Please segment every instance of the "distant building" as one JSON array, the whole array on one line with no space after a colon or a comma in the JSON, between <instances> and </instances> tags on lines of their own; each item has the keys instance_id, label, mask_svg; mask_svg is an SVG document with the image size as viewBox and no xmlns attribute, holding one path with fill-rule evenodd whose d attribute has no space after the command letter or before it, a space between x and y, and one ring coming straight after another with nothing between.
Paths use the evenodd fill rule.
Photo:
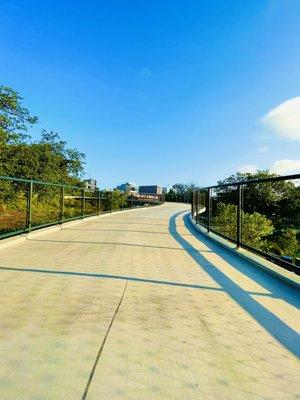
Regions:
<instances>
[{"instance_id":1,"label":"distant building","mask_svg":"<svg viewBox=\"0 0 300 400\"><path fill-rule=\"evenodd\" d=\"M126 182L116 187L116 189L117 189L125 193L137 192L137 185L134 183Z\"/></svg>"},{"instance_id":2,"label":"distant building","mask_svg":"<svg viewBox=\"0 0 300 400\"><path fill-rule=\"evenodd\" d=\"M85 188L89 190L96 190L97 188L97 181L94 179L88 179L84 181L85 183Z\"/></svg>"},{"instance_id":3,"label":"distant building","mask_svg":"<svg viewBox=\"0 0 300 400\"><path fill-rule=\"evenodd\" d=\"M162 193L162 187L160 186L154 185L150 185L148 186L139 186L139 194L149 194L161 195Z\"/></svg>"}]
</instances>

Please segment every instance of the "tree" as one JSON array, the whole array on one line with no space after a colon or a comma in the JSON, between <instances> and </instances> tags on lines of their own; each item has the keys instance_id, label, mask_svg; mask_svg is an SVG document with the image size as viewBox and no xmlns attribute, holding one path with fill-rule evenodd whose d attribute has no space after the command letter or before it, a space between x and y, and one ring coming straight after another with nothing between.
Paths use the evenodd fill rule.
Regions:
<instances>
[{"instance_id":1,"label":"tree","mask_svg":"<svg viewBox=\"0 0 300 400\"><path fill-rule=\"evenodd\" d=\"M263 215L256 212L252 214L242 212L241 216L242 220L242 239L244 243L260 249L264 238L268 235L272 234L274 228L272 222ZM237 227L237 207L232 204L219 203L217 206L216 215L212 219L212 225L214 229L227 236L236 239Z\"/></svg>"},{"instance_id":2,"label":"tree","mask_svg":"<svg viewBox=\"0 0 300 400\"><path fill-rule=\"evenodd\" d=\"M268 182L253 184L243 185L242 189L243 199L243 211L250 213L257 212L264 215L268 218L272 220L277 229L284 228L296 228L300 226L300 187L295 185L292 181L276 181L274 182ZM238 173L218 182L218 184L227 184L255 179L260 179L274 177L278 175L265 171L260 171L254 174L246 173ZM215 189L215 201L227 204L237 204L237 186L228 186L230 187Z\"/></svg>"},{"instance_id":3,"label":"tree","mask_svg":"<svg viewBox=\"0 0 300 400\"><path fill-rule=\"evenodd\" d=\"M257 212L250 214L242 211L241 215L242 223L242 242L259 250L270 252L279 256L286 255L293 257L295 257L299 248L299 244L296 235L296 231L292 229L287 229L275 230L272 221L265 216ZM217 203L216 213L212 220L212 226L217 232L236 240L237 226L237 207L232 204Z\"/></svg>"},{"instance_id":4,"label":"tree","mask_svg":"<svg viewBox=\"0 0 300 400\"><path fill-rule=\"evenodd\" d=\"M27 108L23 107L21 103L23 99L20 97L19 93L15 91L9 87L1 85L0 88L0 144L14 143L18 143L22 142L30 136L26 134L28 129L28 125L32 125L38 122L38 118L35 116L31 116Z\"/></svg>"},{"instance_id":5,"label":"tree","mask_svg":"<svg viewBox=\"0 0 300 400\"><path fill-rule=\"evenodd\" d=\"M299 243L296 235L296 231L292 229L284 229L286 230L276 231L271 235L269 236L263 245L263 250L271 252L279 256L283 256L283 255L287 256L296 257L299 250Z\"/></svg>"},{"instance_id":6,"label":"tree","mask_svg":"<svg viewBox=\"0 0 300 400\"><path fill-rule=\"evenodd\" d=\"M0 86L0 175L14 176L15 177L73 184L79 184L84 170L84 163L85 155L76 149L68 147L66 142L61 140L58 132L42 130L40 141L32 142L30 139L30 135L27 133L29 126L35 124L38 120L36 116L32 116L27 108L23 107L22 102L22 98L19 93L6 86Z\"/></svg>"},{"instance_id":7,"label":"tree","mask_svg":"<svg viewBox=\"0 0 300 400\"><path fill-rule=\"evenodd\" d=\"M85 158L85 154L81 152L74 148L67 148L67 142L60 139L59 133L52 131L48 132L45 130L42 131L41 139L38 144L48 149L57 159L58 165L67 177L75 178L79 179L82 175L84 171Z\"/></svg>"},{"instance_id":8,"label":"tree","mask_svg":"<svg viewBox=\"0 0 300 400\"><path fill-rule=\"evenodd\" d=\"M168 192L166 195L166 201L187 201L191 199L192 193L194 190L198 190L199 188L193 183L183 184L185 183L177 183L172 186L172 187Z\"/></svg>"},{"instance_id":9,"label":"tree","mask_svg":"<svg viewBox=\"0 0 300 400\"><path fill-rule=\"evenodd\" d=\"M43 131L41 140L34 143L23 143L4 145L0 154L0 175L14 176L21 178L73 184L78 184L84 169L84 155L77 150L72 148L68 148L65 142L61 140L57 132L48 132Z\"/></svg>"}]
</instances>

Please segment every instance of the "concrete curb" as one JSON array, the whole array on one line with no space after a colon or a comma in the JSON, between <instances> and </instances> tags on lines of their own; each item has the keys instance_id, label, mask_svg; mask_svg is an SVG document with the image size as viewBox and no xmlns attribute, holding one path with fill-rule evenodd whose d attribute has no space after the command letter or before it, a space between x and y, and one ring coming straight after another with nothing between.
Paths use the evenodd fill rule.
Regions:
<instances>
[{"instance_id":1,"label":"concrete curb","mask_svg":"<svg viewBox=\"0 0 300 400\"><path fill-rule=\"evenodd\" d=\"M47 227L34 230L29 233L22 233L18 235L7 238L0 240L0 250L27 240L38 235L46 234L50 231L59 231L69 227L75 225L89 221L95 219L102 218L113 215L122 213L138 211L154 208L152 207L141 207L139 208L128 209L121 211L115 211L93 216L81 218L72 221L68 221L62 224L58 224ZM161 207L165 205L163 204L153 207Z\"/></svg>"},{"instance_id":2,"label":"concrete curb","mask_svg":"<svg viewBox=\"0 0 300 400\"><path fill-rule=\"evenodd\" d=\"M211 240L217 243L232 253L242 258L267 273L289 285L299 290L300 290L300 276L299 276L292 272L284 269L269 261L245 249L237 249L235 245L229 241L213 233L207 233L205 228L198 225L192 218L190 213L189 217L192 224L196 230Z\"/></svg>"}]
</instances>

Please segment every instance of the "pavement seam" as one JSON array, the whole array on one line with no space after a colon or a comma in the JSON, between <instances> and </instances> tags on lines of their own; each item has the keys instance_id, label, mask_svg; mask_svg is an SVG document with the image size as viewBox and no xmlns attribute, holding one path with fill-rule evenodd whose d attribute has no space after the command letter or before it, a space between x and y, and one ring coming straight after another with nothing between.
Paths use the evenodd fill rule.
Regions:
<instances>
[{"instance_id":1,"label":"pavement seam","mask_svg":"<svg viewBox=\"0 0 300 400\"><path fill-rule=\"evenodd\" d=\"M82 396L80 400L86 400L88 392L90 386L95 372L102 353L108 336L111 329L114 321L120 308L122 302L125 295L126 289L127 289L128 281L126 281L122 295L115 311L108 328L107 330L104 338L99 349L95 360L91 371Z\"/></svg>"}]
</instances>

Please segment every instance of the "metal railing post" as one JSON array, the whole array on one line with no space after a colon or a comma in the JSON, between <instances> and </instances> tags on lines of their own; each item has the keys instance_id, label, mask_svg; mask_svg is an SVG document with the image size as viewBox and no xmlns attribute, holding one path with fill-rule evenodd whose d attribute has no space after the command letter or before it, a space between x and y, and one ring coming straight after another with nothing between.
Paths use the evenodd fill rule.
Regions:
<instances>
[{"instance_id":1,"label":"metal railing post","mask_svg":"<svg viewBox=\"0 0 300 400\"><path fill-rule=\"evenodd\" d=\"M242 205L242 185L238 183L237 188L238 197L237 202L237 225L236 240L237 248L240 248L241 240L241 223Z\"/></svg>"},{"instance_id":2,"label":"metal railing post","mask_svg":"<svg viewBox=\"0 0 300 400\"><path fill-rule=\"evenodd\" d=\"M64 219L64 202L65 192L65 188L66 187L62 186L61 191L61 205L60 220L61 224L63 223Z\"/></svg>"},{"instance_id":3,"label":"metal railing post","mask_svg":"<svg viewBox=\"0 0 300 400\"><path fill-rule=\"evenodd\" d=\"M207 231L209 234L211 227L211 207L212 209L211 204L212 206L211 201L211 194L212 190L210 187L208 190L208 220Z\"/></svg>"},{"instance_id":4,"label":"metal railing post","mask_svg":"<svg viewBox=\"0 0 300 400\"><path fill-rule=\"evenodd\" d=\"M26 219L26 228L28 231L29 232L31 231L32 219L32 204L33 186L33 181L31 180L29 184L29 189L27 195L27 203L26 210L27 208Z\"/></svg>"},{"instance_id":5,"label":"metal railing post","mask_svg":"<svg viewBox=\"0 0 300 400\"><path fill-rule=\"evenodd\" d=\"M101 206L101 193L99 189L98 190L98 200L97 211L98 215L100 214Z\"/></svg>"},{"instance_id":6,"label":"metal railing post","mask_svg":"<svg viewBox=\"0 0 300 400\"><path fill-rule=\"evenodd\" d=\"M191 209L191 213L193 219L194 217L194 192L192 192L192 196Z\"/></svg>"},{"instance_id":7,"label":"metal railing post","mask_svg":"<svg viewBox=\"0 0 300 400\"><path fill-rule=\"evenodd\" d=\"M196 191L196 212L195 219L197 224L198 222L198 218L199 204L198 205L199 201L199 193L200 192Z\"/></svg>"},{"instance_id":8,"label":"metal railing post","mask_svg":"<svg viewBox=\"0 0 300 400\"><path fill-rule=\"evenodd\" d=\"M85 204L85 189L83 189L82 192L82 218L84 218Z\"/></svg>"}]
</instances>

